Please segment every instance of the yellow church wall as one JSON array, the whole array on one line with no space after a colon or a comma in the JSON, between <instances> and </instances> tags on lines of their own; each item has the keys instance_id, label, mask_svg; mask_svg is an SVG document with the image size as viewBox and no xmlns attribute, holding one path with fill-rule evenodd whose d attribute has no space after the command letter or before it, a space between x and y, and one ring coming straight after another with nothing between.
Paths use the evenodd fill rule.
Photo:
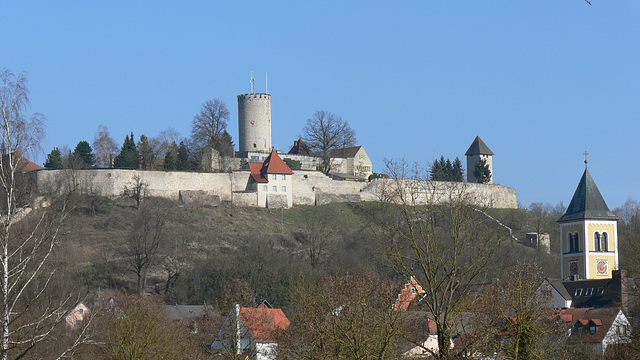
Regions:
<instances>
[{"instance_id":1,"label":"yellow church wall","mask_svg":"<svg viewBox=\"0 0 640 360\"><path fill-rule=\"evenodd\" d=\"M586 273L584 263L585 263L584 259L584 255L575 255L577 256L565 257L563 260L563 264L564 274L562 274L562 278L569 279L571 275L570 270L569 263L573 261L578 261L578 275L580 279L586 279Z\"/></svg>"},{"instance_id":2,"label":"yellow church wall","mask_svg":"<svg viewBox=\"0 0 640 360\"><path fill-rule=\"evenodd\" d=\"M590 278L594 279L603 278L612 278L612 270L616 270L615 265L615 256L613 253L610 255L602 255L590 256L589 260L590 264L589 263L590 273ZM607 275L598 275L597 270L597 266L598 260L608 260Z\"/></svg>"},{"instance_id":3,"label":"yellow church wall","mask_svg":"<svg viewBox=\"0 0 640 360\"><path fill-rule=\"evenodd\" d=\"M578 224L566 225L562 226L562 232L561 236L563 247L563 252L565 253L569 252L568 234L577 232L579 236L580 249L583 251L584 237L584 228L583 224L577 223Z\"/></svg>"},{"instance_id":4,"label":"yellow church wall","mask_svg":"<svg viewBox=\"0 0 640 360\"><path fill-rule=\"evenodd\" d=\"M597 231L602 232L606 231L608 234L608 249L613 252L614 246L614 241L615 236L614 227L613 223L604 224L606 223L589 223L588 225L589 243L588 241L589 247L589 251L595 251L594 234Z\"/></svg>"}]
</instances>

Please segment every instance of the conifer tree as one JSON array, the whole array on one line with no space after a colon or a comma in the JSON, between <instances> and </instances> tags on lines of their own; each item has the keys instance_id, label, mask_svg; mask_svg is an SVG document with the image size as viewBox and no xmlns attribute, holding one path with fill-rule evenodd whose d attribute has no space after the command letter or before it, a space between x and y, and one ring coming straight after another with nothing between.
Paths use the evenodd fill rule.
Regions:
<instances>
[{"instance_id":1,"label":"conifer tree","mask_svg":"<svg viewBox=\"0 0 640 360\"><path fill-rule=\"evenodd\" d=\"M114 163L114 168L129 168L138 169L140 164L140 155L135 143L134 136L132 132L130 138L127 134L119 155L115 158Z\"/></svg>"},{"instance_id":2,"label":"conifer tree","mask_svg":"<svg viewBox=\"0 0 640 360\"><path fill-rule=\"evenodd\" d=\"M176 170L177 145L174 141L172 143L167 151L165 155L164 162L164 170L167 171L171 171Z\"/></svg>"},{"instance_id":3,"label":"conifer tree","mask_svg":"<svg viewBox=\"0 0 640 360\"><path fill-rule=\"evenodd\" d=\"M83 168L92 167L95 165L95 160L93 150L87 141L82 140L78 143L73 153L74 161L77 160L79 164L78 166Z\"/></svg>"},{"instance_id":4,"label":"conifer tree","mask_svg":"<svg viewBox=\"0 0 640 360\"><path fill-rule=\"evenodd\" d=\"M487 163L485 159L480 159L476 164L474 168L474 173L473 171L474 176L477 180L478 183L483 183L481 184L487 183L490 181L491 177L491 172Z\"/></svg>"},{"instance_id":5,"label":"conifer tree","mask_svg":"<svg viewBox=\"0 0 640 360\"><path fill-rule=\"evenodd\" d=\"M461 162L459 158L457 156L453 163L452 176L452 177L451 181L462 182L464 178L464 170Z\"/></svg>"},{"instance_id":6,"label":"conifer tree","mask_svg":"<svg viewBox=\"0 0 640 360\"><path fill-rule=\"evenodd\" d=\"M181 141L177 151L176 162L176 166L177 170L179 170L186 171L191 169L191 166L189 161L188 152L187 148L183 141Z\"/></svg>"},{"instance_id":7,"label":"conifer tree","mask_svg":"<svg viewBox=\"0 0 640 360\"><path fill-rule=\"evenodd\" d=\"M47 155L47 159L44 164L44 167L48 169L59 169L63 168L63 164L62 160L61 151L56 147Z\"/></svg>"},{"instance_id":8,"label":"conifer tree","mask_svg":"<svg viewBox=\"0 0 640 360\"><path fill-rule=\"evenodd\" d=\"M152 147L149 142L148 138L144 134L140 136L138 144L138 149L141 157L142 165L142 169L153 169L156 156L154 151Z\"/></svg>"}]
</instances>

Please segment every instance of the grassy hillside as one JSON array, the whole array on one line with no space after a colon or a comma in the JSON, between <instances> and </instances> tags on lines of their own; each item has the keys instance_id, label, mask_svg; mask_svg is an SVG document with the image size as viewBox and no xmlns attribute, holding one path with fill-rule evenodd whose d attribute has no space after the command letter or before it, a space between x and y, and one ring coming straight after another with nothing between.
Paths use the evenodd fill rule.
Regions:
<instances>
[{"instance_id":1,"label":"grassy hillside","mask_svg":"<svg viewBox=\"0 0 640 360\"><path fill-rule=\"evenodd\" d=\"M296 206L290 209L239 208L226 203L218 207L186 207L164 199L147 199L144 205L149 211L166 214L166 221L162 231L161 243L149 271L146 292L162 295L169 303L216 303L221 297L226 286L234 280L246 281L256 299L265 298L275 305L287 307L288 286L302 277L309 278L339 272L352 272L364 267L403 282L386 267L385 259L378 253L378 239L374 233L375 225L371 219L380 211L376 203L336 203L317 207L309 206ZM112 200L96 197L78 196L73 199L73 209L64 225L60 244L54 262L67 276L68 285L85 289L91 293L104 289L119 288L135 291L137 278L132 270L130 258L131 235L140 225L139 219L141 211L136 209L135 204L125 199ZM488 277L501 277L505 269L520 259L534 260L542 266L548 276L558 276L557 258L510 240L504 242ZM522 238L527 231L528 211L518 210L490 210L490 215L512 229L515 237Z\"/></svg>"}]
</instances>

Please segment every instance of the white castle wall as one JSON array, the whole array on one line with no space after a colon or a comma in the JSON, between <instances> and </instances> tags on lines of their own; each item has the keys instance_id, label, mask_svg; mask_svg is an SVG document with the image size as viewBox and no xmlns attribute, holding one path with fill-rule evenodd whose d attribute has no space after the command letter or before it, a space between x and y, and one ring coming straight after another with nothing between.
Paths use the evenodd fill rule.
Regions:
<instances>
[{"instance_id":1,"label":"white castle wall","mask_svg":"<svg viewBox=\"0 0 640 360\"><path fill-rule=\"evenodd\" d=\"M93 169L91 170L41 170L36 172L38 189L43 192L59 192L75 188L85 192L108 197L122 196L125 187L133 184L137 175L147 186L147 195L179 200L180 191L201 191L208 195L218 195L221 201L233 201L242 206L257 206L257 193L249 190L250 171L246 170L235 171L231 173L205 173L146 171L114 169ZM291 183L293 205L320 205L332 202L357 201L378 201L383 196L396 193L400 188L407 195L412 192L416 196L416 204L446 201L447 195L454 191L463 192L470 202L478 205L499 208L517 208L517 197L515 189L499 185L384 179L379 179L369 182L361 182L333 180L318 171L300 170L294 172Z\"/></svg>"}]
</instances>

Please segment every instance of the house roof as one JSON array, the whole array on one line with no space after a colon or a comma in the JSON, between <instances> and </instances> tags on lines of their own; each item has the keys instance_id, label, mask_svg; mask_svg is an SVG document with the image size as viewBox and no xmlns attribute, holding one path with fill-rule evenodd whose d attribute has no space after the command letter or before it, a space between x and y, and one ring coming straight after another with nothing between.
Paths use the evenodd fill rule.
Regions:
<instances>
[{"instance_id":1,"label":"house roof","mask_svg":"<svg viewBox=\"0 0 640 360\"><path fill-rule=\"evenodd\" d=\"M470 146L465 154L466 156L481 155L495 155L479 136L476 136L476 137Z\"/></svg>"},{"instance_id":2,"label":"house roof","mask_svg":"<svg viewBox=\"0 0 640 360\"><path fill-rule=\"evenodd\" d=\"M262 163L248 163L249 167L251 171L251 176L254 180L255 181L261 183L267 183L268 179L261 174L261 170L263 165Z\"/></svg>"},{"instance_id":3,"label":"house roof","mask_svg":"<svg viewBox=\"0 0 640 360\"><path fill-rule=\"evenodd\" d=\"M260 173L265 174L293 174L293 171L289 167L279 156L275 150L264 160Z\"/></svg>"},{"instance_id":4,"label":"house roof","mask_svg":"<svg viewBox=\"0 0 640 360\"><path fill-rule=\"evenodd\" d=\"M563 222L575 220L589 219L618 220L617 216L612 212L609 209L593 179L586 168L566 212L557 222Z\"/></svg>"},{"instance_id":5,"label":"house roof","mask_svg":"<svg viewBox=\"0 0 640 360\"><path fill-rule=\"evenodd\" d=\"M199 317L205 315L209 315L216 316L219 314L209 305L179 305L165 305L165 308L169 315L173 320L181 320L187 318Z\"/></svg>"},{"instance_id":6,"label":"house roof","mask_svg":"<svg viewBox=\"0 0 640 360\"><path fill-rule=\"evenodd\" d=\"M412 275L409 282L404 285L403 289L399 293L393 308L394 310L398 311L417 310L417 301L421 299L418 295L424 294L425 292Z\"/></svg>"},{"instance_id":7,"label":"house roof","mask_svg":"<svg viewBox=\"0 0 640 360\"><path fill-rule=\"evenodd\" d=\"M329 153L329 157L334 158L351 158L355 157L357 153L362 147L363 146L352 146L354 147L349 147L338 149L331 150Z\"/></svg>"},{"instance_id":8,"label":"house roof","mask_svg":"<svg viewBox=\"0 0 640 360\"><path fill-rule=\"evenodd\" d=\"M288 319L281 309L273 309L265 307L259 308L241 308L240 312L245 326L249 331L256 342L275 342L276 331L281 330L286 330L290 323Z\"/></svg>"},{"instance_id":9,"label":"house roof","mask_svg":"<svg viewBox=\"0 0 640 360\"><path fill-rule=\"evenodd\" d=\"M41 170L45 168L29 160L21 154L17 153L13 161L17 161L15 169L19 173L25 173L37 170ZM2 154L2 161L4 162L8 161L9 154Z\"/></svg>"},{"instance_id":10,"label":"house roof","mask_svg":"<svg viewBox=\"0 0 640 360\"><path fill-rule=\"evenodd\" d=\"M607 333L613 324L617 316L621 311L621 309L617 307L608 308L586 309L585 313L576 321L574 320L573 326L576 328L587 327L586 331L572 331L569 340L571 342L584 342L599 343L603 341ZM593 325L597 326L595 334L590 334L588 327Z\"/></svg>"},{"instance_id":11,"label":"house roof","mask_svg":"<svg viewBox=\"0 0 640 360\"><path fill-rule=\"evenodd\" d=\"M572 299L572 308L601 307L605 307L618 306L622 304L622 286L620 277L613 276L612 278L606 279L591 279L571 281L563 281L562 284ZM580 296L577 296L576 289L581 289ZM592 289L590 296L586 295L588 289ZM602 288L602 294L597 290Z\"/></svg>"},{"instance_id":12,"label":"house roof","mask_svg":"<svg viewBox=\"0 0 640 360\"><path fill-rule=\"evenodd\" d=\"M313 154L310 148L302 139L294 140L294 144L287 154L296 155L304 155L309 156L313 155Z\"/></svg>"}]
</instances>

